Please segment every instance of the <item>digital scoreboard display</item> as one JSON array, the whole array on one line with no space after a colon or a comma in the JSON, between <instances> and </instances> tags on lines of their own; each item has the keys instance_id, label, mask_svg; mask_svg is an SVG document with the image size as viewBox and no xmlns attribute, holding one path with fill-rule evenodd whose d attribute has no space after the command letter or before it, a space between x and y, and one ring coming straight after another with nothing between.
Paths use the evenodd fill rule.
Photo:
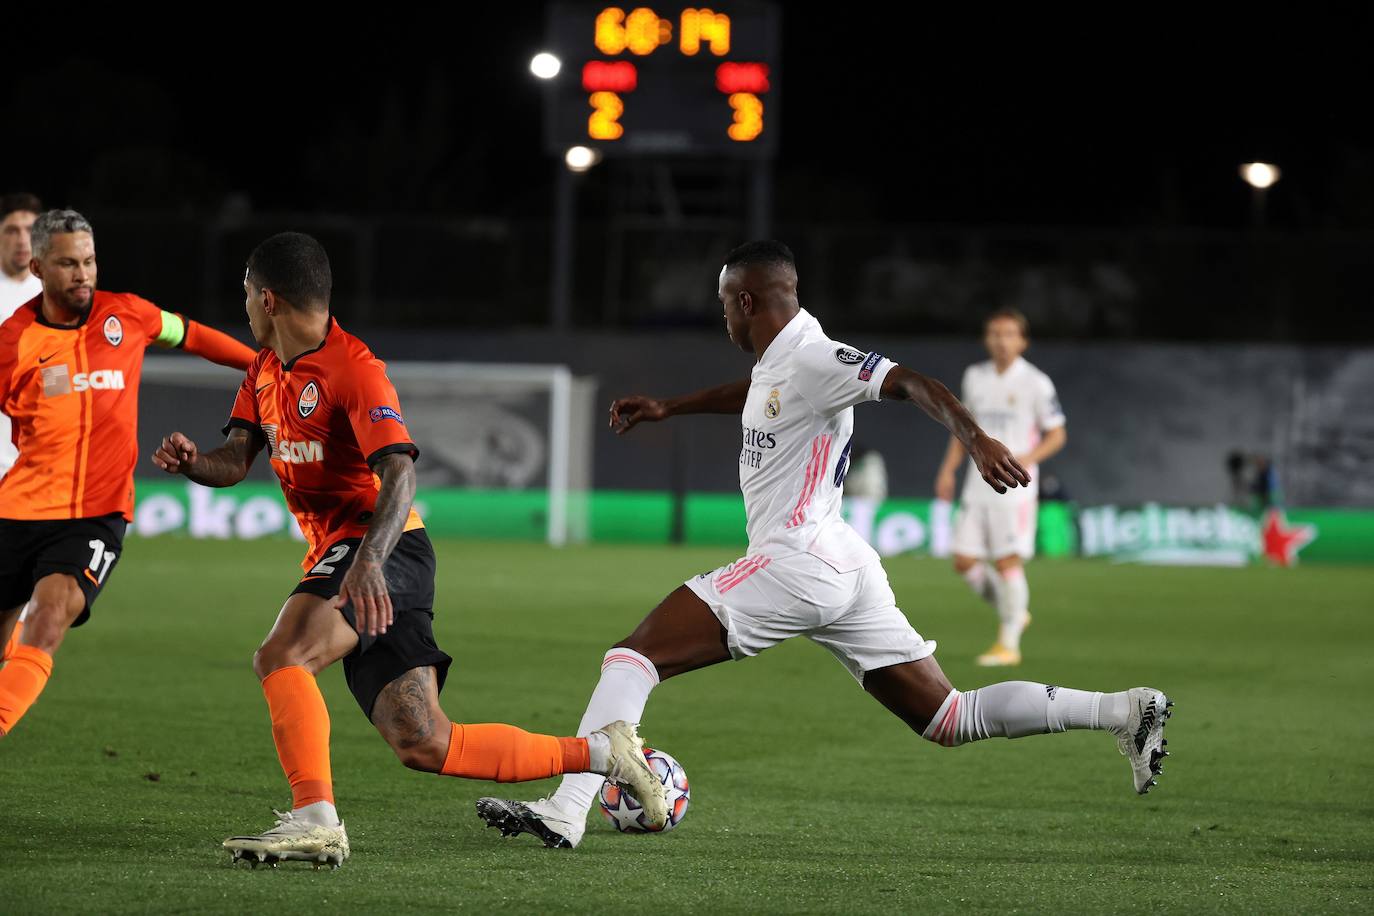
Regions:
<instances>
[{"instance_id":1,"label":"digital scoreboard display","mask_svg":"<svg viewBox=\"0 0 1374 916\"><path fill-rule=\"evenodd\" d=\"M779 18L775 4L760 2L725 3L713 6L620 6L557 1L549 7L547 49L561 60L563 67L548 89L545 110L545 140L548 151L561 156L570 146L591 146L606 155L720 155L762 159L775 155L778 132Z\"/></svg>"}]
</instances>

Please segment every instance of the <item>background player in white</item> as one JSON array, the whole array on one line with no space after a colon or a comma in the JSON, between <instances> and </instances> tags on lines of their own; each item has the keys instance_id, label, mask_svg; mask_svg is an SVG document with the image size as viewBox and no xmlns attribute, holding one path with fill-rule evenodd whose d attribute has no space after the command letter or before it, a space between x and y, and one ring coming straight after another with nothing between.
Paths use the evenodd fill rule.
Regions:
<instances>
[{"instance_id":1,"label":"background player in white","mask_svg":"<svg viewBox=\"0 0 1374 916\"><path fill-rule=\"evenodd\" d=\"M29 271L32 258L31 228L42 209L42 204L34 194L22 193L4 194L0 199L0 323L10 317L20 306L42 293L42 281ZM0 476L4 475L14 463L18 453L12 439L10 419L0 413Z\"/></svg>"},{"instance_id":2,"label":"background player in white","mask_svg":"<svg viewBox=\"0 0 1374 916\"><path fill-rule=\"evenodd\" d=\"M992 488L981 478L973 462L969 462L953 537L954 567L976 593L994 606L1000 620L995 644L976 660L981 666L1009 666L1021 663L1020 639L1030 620L1028 587L1023 563L1033 557L1038 507L1038 465L1061 450L1067 441L1065 418L1050 378L1022 357L1028 345L1028 322L1016 309L1002 308L986 318L984 342L992 359L968 367L963 375L961 399L980 427L1008 446L1031 477L1029 484L1002 494ZM968 453L957 436L952 436L936 481L936 499L952 500L956 471Z\"/></svg>"},{"instance_id":3,"label":"background player in white","mask_svg":"<svg viewBox=\"0 0 1374 916\"><path fill-rule=\"evenodd\" d=\"M1021 681L996 684L962 693L953 688L933 656L936 645L916 632L898 607L877 554L839 516L855 404L881 399L913 402L957 436L990 486L998 492L1027 484L1029 477L1004 445L985 434L958 400L939 382L871 353L830 340L815 319L798 306L796 269L789 249L777 241L744 244L729 255L718 279L729 339L758 358L750 378L669 400L630 396L611 405L611 426L620 434L640 423L693 412L741 415L740 481L746 505L749 552L739 561L690 580L663 600L631 634L604 655L601 677L582 719L579 736L618 719L638 723L650 692L661 680L699 668L753 655L793 636L805 636L827 648L872 696L924 737L945 747L996 736L1017 737L1076 728L1112 731L1131 764L1136 792L1148 792L1160 767L1167 699L1159 690L1140 688L1105 694ZM479 816L505 833L530 832L550 846L575 847L602 779L593 775L565 777L553 797L529 803L485 797L477 802Z\"/></svg>"}]
</instances>

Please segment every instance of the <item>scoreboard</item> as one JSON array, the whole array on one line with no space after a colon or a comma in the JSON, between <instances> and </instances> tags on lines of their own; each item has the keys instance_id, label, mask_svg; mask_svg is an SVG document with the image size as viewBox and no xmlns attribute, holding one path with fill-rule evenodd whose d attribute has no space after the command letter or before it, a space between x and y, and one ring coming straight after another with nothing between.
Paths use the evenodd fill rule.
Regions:
<instances>
[{"instance_id":1,"label":"scoreboard","mask_svg":"<svg viewBox=\"0 0 1374 916\"><path fill-rule=\"evenodd\" d=\"M591 146L605 155L676 155L769 158L776 154L778 127L779 67L779 14L774 3L744 1L710 6L614 6L603 3L555 2L549 6L546 49L562 61L562 69L547 90L545 109L545 144L549 152L561 156L570 146Z\"/></svg>"}]
</instances>

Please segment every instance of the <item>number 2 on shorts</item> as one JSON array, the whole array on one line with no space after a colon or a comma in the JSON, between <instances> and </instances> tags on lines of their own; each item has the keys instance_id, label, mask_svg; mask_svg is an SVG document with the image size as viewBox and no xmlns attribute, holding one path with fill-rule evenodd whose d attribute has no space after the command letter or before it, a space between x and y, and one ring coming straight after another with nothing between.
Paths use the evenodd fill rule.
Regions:
<instances>
[{"instance_id":1,"label":"number 2 on shorts","mask_svg":"<svg viewBox=\"0 0 1374 916\"><path fill-rule=\"evenodd\" d=\"M330 575L334 573L337 564L341 562L347 556L351 545L345 544L339 544L334 547L331 552L310 570L310 575Z\"/></svg>"}]
</instances>

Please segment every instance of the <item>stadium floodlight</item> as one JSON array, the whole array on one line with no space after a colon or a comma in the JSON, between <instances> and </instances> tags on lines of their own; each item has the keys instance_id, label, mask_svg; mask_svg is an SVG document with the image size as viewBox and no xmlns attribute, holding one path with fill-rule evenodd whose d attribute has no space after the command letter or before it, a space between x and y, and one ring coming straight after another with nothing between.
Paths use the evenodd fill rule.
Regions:
<instances>
[{"instance_id":1,"label":"stadium floodlight","mask_svg":"<svg viewBox=\"0 0 1374 916\"><path fill-rule=\"evenodd\" d=\"M1276 183L1281 176L1281 171L1278 166L1263 162L1249 162L1241 165L1239 171L1242 178L1253 188L1261 191L1267 189Z\"/></svg>"},{"instance_id":2,"label":"stadium floodlight","mask_svg":"<svg viewBox=\"0 0 1374 916\"><path fill-rule=\"evenodd\" d=\"M568 169L573 172L586 172L600 162L602 157L600 151L589 147L578 145L569 148L565 154L565 162Z\"/></svg>"},{"instance_id":3,"label":"stadium floodlight","mask_svg":"<svg viewBox=\"0 0 1374 916\"><path fill-rule=\"evenodd\" d=\"M561 70L561 60L554 54L547 52L540 52L533 57L529 66L533 75L542 80L552 79L558 75Z\"/></svg>"}]
</instances>

